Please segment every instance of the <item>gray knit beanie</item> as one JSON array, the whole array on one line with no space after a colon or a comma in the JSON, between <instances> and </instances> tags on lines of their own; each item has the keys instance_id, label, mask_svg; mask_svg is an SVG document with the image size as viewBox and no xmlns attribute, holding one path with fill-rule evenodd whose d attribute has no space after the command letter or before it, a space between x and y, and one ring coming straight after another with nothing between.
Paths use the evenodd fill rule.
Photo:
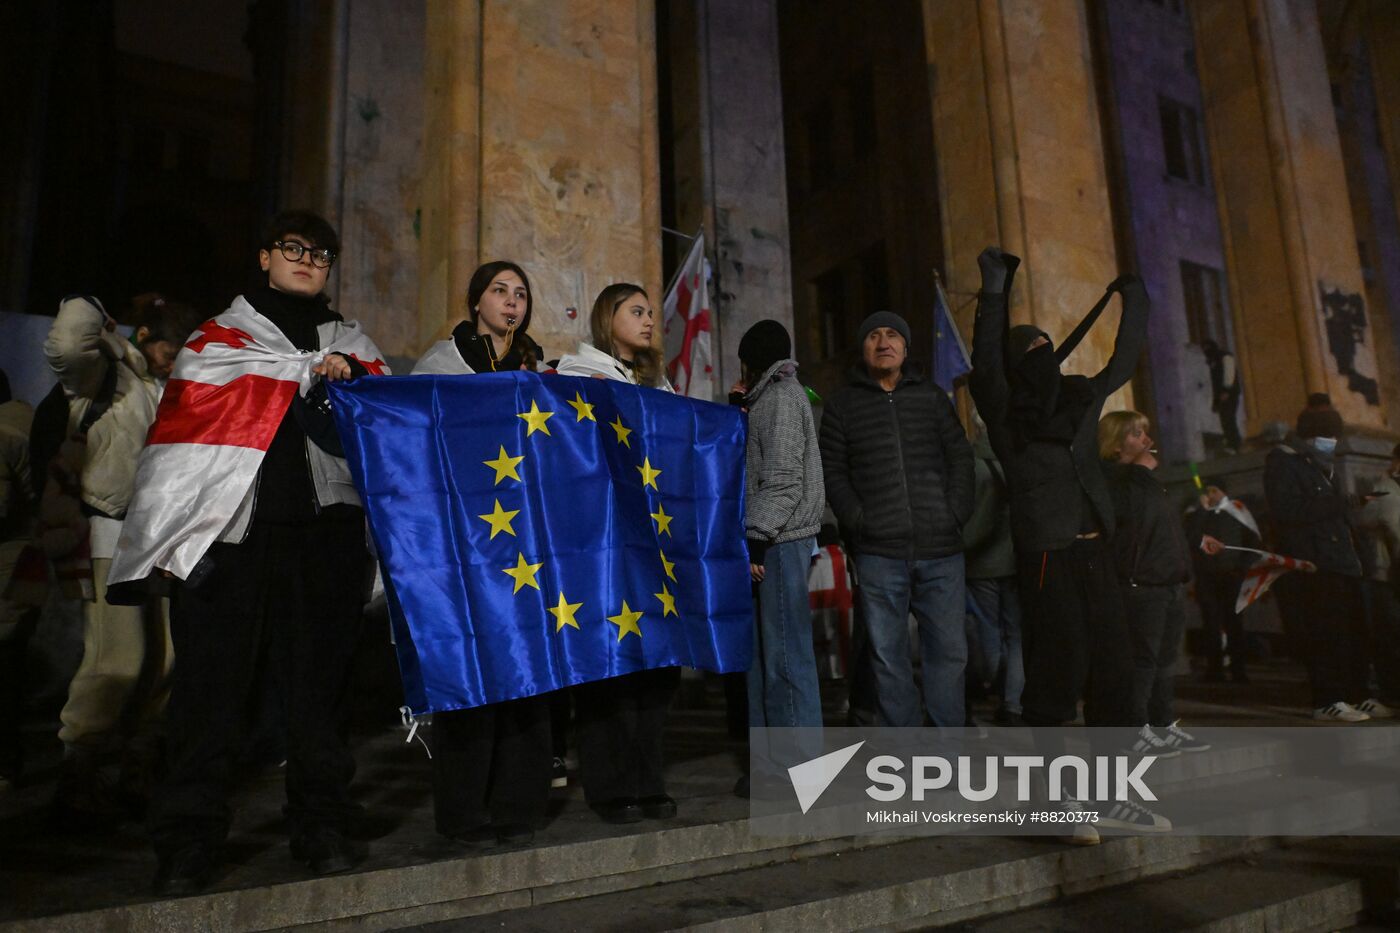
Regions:
<instances>
[{"instance_id":1,"label":"gray knit beanie","mask_svg":"<svg viewBox=\"0 0 1400 933\"><path fill-rule=\"evenodd\" d=\"M887 327L893 329L902 335L907 346L911 341L911 333L908 323L899 315L889 310L881 310L871 314L862 322L858 330L858 342L863 342L872 330L881 327Z\"/></svg>"}]
</instances>

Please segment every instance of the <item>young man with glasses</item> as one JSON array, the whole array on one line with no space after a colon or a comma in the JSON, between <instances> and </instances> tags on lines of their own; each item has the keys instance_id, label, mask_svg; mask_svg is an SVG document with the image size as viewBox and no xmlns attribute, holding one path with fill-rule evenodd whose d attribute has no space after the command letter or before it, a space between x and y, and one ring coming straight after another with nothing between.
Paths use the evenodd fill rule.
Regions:
<instances>
[{"instance_id":1,"label":"young man with glasses","mask_svg":"<svg viewBox=\"0 0 1400 933\"><path fill-rule=\"evenodd\" d=\"M330 309L323 291L339 247L338 235L325 219L304 210L279 214L265 230L257 260L267 279L236 299L228 311L200 327L182 349L138 473L138 487L112 576L131 585L162 577L171 583L171 632L177 659L169 711L169 775L151 810L151 831L160 864L154 885L158 894L198 891L212 878L229 826L229 776L248 724L250 702L268 677L285 716L287 815L292 855L319 875L349 870L365 859L365 846L350 837L352 760L342 717L364 596L360 584L369 568L364 520L326 404L324 382L387 371L372 341Z\"/></svg>"}]
</instances>

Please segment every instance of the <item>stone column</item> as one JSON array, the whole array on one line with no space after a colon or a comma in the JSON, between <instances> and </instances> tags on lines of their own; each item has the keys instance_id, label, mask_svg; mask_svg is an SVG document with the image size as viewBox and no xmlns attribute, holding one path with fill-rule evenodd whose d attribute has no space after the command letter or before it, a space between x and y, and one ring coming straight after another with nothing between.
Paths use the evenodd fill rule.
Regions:
<instances>
[{"instance_id":1,"label":"stone column","mask_svg":"<svg viewBox=\"0 0 1400 933\"><path fill-rule=\"evenodd\" d=\"M631 0L601 4L563 4L541 0L428 0L418 333L421 344L443 335L461 318L467 282L478 262L511 258L527 269L533 288L533 334L551 357L570 351L586 332L587 314L598 291L612 281L634 281L646 287L659 304L661 289L654 7L650 2ZM577 320L567 318L565 307L578 308Z\"/></svg>"},{"instance_id":2,"label":"stone column","mask_svg":"<svg viewBox=\"0 0 1400 933\"><path fill-rule=\"evenodd\" d=\"M744 332L758 320L772 317L793 331L793 321L781 80L778 55L778 21L776 0L697 0L673 5L672 45L673 89L675 124L677 222L687 234L703 224L715 265L717 325L716 384L722 396L739 374L737 347Z\"/></svg>"},{"instance_id":3,"label":"stone column","mask_svg":"<svg viewBox=\"0 0 1400 933\"><path fill-rule=\"evenodd\" d=\"M1275 419L1292 423L1308 392L1328 392L1348 423L1381 427L1385 416L1379 404L1373 330L1367 308L1321 32L1312 0L1201 0L1190 4L1195 23L1207 129L1220 204L1249 434Z\"/></svg>"},{"instance_id":4,"label":"stone column","mask_svg":"<svg viewBox=\"0 0 1400 933\"><path fill-rule=\"evenodd\" d=\"M1400 8L1386 0L1369 0L1365 7L1363 31L1367 42L1373 78L1378 121L1394 190L1400 198ZM1400 202L1396 206L1400 211Z\"/></svg>"},{"instance_id":5,"label":"stone column","mask_svg":"<svg viewBox=\"0 0 1400 933\"><path fill-rule=\"evenodd\" d=\"M337 190L342 256L337 265L338 309L348 318L360 321L385 353L393 357L396 371L418 354L419 244L418 240L425 100L423 54L426 26L426 0L398 0L394 4L351 3L346 24L345 113L340 144L342 172Z\"/></svg>"},{"instance_id":6,"label":"stone column","mask_svg":"<svg viewBox=\"0 0 1400 933\"><path fill-rule=\"evenodd\" d=\"M925 35L929 61L946 267L945 281L965 335L971 334L975 294L981 282L975 257L986 244L995 243L1025 259L1012 300L1013 321L1035 323L1057 340L1064 338L1119 272L1085 9L1079 2L1042 3L1035 0L979 0L976 4L923 0ZM1118 319L1116 304L1066 363L1066 372L1097 372L1110 357ZM1131 393L1125 388L1108 406L1129 405Z\"/></svg>"}]
</instances>

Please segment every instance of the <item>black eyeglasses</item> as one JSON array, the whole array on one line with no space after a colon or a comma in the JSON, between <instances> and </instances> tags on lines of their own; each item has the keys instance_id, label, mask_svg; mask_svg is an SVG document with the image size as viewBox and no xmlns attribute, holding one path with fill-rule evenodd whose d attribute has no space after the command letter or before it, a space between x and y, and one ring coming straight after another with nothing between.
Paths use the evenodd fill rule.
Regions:
<instances>
[{"instance_id":1,"label":"black eyeglasses","mask_svg":"<svg viewBox=\"0 0 1400 933\"><path fill-rule=\"evenodd\" d=\"M331 266L337 257L330 249L309 247L299 242L293 241L276 241L272 245L279 249L284 258L290 262L299 262L306 253L310 253L312 264L319 268L327 268Z\"/></svg>"}]
</instances>

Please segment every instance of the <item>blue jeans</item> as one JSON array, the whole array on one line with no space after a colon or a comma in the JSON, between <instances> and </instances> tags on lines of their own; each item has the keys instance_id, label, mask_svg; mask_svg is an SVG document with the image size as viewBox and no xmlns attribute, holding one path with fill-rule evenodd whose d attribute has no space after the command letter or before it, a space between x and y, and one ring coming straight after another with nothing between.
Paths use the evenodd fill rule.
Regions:
<instances>
[{"instance_id":1,"label":"blue jeans","mask_svg":"<svg viewBox=\"0 0 1400 933\"><path fill-rule=\"evenodd\" d=\"M855 556L861 608L869 639L869 655L873 668L877 725L921 727L923 720L910 659L908 616L912 611L919 628L924 707L934 726L957 729L965 725L964 681L968 655L965 622L964 558L961 553L938 559L911 561L859 554Z\"/></svg>"},{"instance_id":2,"label":"blue jeans","mask_svg":"<svg viewBox=\"0 0 1400 933\"><path fill-rule=\"evenodd\" d=\"M995 682L1001 677L1001 710L1019 715L1021 711L1021 695L1025 681L1021 642L1021 611L1016 576L967 580L967 607L972 630L968 642L976 644L975 659L971 666L984 682Z\"/></svg>"},{"instance_id":3,"label":"blue jeans","mask_svg":"<svg viewBox=\"0 0 1400 933\"><path fill-rule=\"evenodd\" d=\"M763 582L759 586L759 610L755 628L754 658L747 677L750 727L821 727L822 717L818 678L814 652L808 582L814 539L809 537L770 546L765 553Z\"/></svg>"}]
</instances>

